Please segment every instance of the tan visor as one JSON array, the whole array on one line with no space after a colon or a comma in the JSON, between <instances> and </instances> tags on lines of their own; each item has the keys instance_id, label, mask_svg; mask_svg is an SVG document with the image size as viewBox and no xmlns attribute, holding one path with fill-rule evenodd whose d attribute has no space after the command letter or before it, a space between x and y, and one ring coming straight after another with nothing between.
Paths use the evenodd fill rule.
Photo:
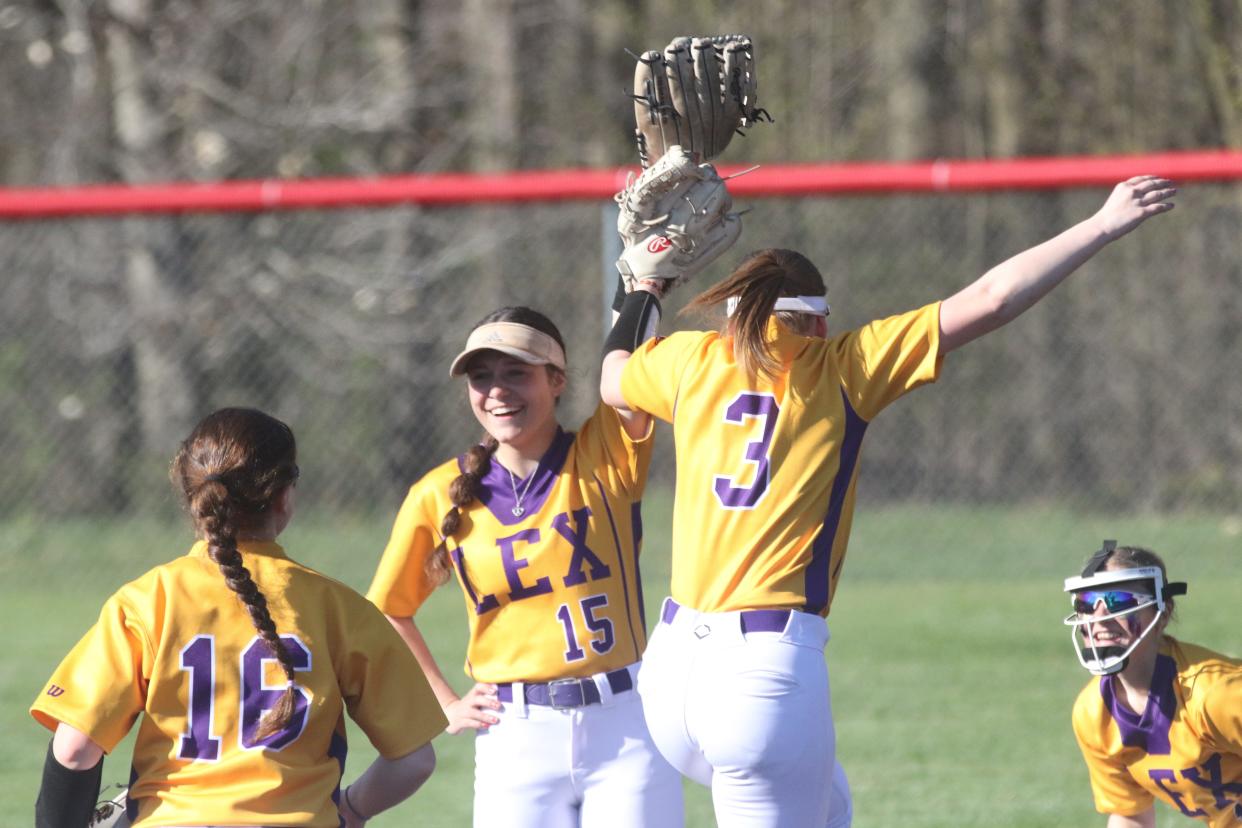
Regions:
<instances>
[{"instance_id":1,"label":"tan visor","mask_svg":"<svg viewBox=\"0 0 1242 828\"><path fill-rule=\"evenodd\" d=\"M482 325L471 332L464 349L454 360L450 368L450 376L459 376L465 373L467 363L471 356L481 351L494 350L533 365L553 365L565 371L565 359L563 349L552 337L527 325L509 322L496 322Z\"/></svg>"}]
</instances>

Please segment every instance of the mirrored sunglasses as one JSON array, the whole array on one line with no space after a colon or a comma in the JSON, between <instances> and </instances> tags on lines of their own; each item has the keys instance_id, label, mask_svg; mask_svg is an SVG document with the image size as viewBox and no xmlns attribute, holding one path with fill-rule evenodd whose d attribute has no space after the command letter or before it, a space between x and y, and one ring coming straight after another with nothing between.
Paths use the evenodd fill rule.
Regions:
<instances>
[{"instance_id":1,"label":"mirrored sunglasses","mask_svg":"<svg viewBox=\"0 0 1242 828\"><path fill-rule=\"evenodd\" d=\"M1092 613L1097 605L1102 601L1110 614L1133 609L1146 602L1153 600L1153 595L1123 590L1095 590L1074 593L1072 597L1072 606L1075 611L1083 615Z\"/></svg>"}]
</instances>

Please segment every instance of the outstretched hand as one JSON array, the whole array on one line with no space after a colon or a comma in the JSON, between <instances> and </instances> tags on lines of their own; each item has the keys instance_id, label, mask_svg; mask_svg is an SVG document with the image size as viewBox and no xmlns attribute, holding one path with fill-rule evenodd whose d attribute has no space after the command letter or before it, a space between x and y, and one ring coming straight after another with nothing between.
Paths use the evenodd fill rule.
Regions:
<instances>
[{"instance_id":1,"label":"outstretched hand","mask_svg":"<svg viewBox=\"0 0 1242 828\"><path fill-rule=\"evenodd\" d=\"M467 729L484 730L500 721L491 711L501 709L501 704L497 697L497 685L477 682L463 697L447 705L444 710L449 722L446 732L450 734L457 734Z\"/></svg>"},{"instance_id":2,"label":"outstretched hand","mask_svg":"<svg viewBox=\"0 0 1242 828\"><path fill-rule=\"evenodd\" d=\"M1125 235L1151 216L1171 210L1175 206L1170 200L1178 191L1170 180L1152 175L1139 175L1122 182L1116 186L1103 206L1095 216L1102 232L1111 241Z\"/></svg>"}]
</instances>

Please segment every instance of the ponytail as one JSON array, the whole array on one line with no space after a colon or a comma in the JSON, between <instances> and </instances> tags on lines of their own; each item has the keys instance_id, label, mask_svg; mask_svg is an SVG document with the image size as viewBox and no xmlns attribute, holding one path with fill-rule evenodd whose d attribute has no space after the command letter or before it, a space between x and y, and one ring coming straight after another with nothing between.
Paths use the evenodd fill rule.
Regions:
<instances>
[{"instance_id":1,"label":"ponytail","mask_svg":"<svg viewBox=\"0 0 1242 828\"><path fill-rule=\"evenodd\" d=\"M695 310L702 311L733 298L737 298L737 304L727 323L725 331L733 337L735 358L748 377L762 376L771 379L778 375L782 367L767 336L768 322L777 301L785 292L788 267L780 254L794 251L764 250L750 255L726 278L698 295L683 309L683 313Z\"/></svg>"},{"instance_id":2,"label":"ponytail","mask_svg":"<svg viewBox=\"0 0 1242 828\"><path fill-rule=\"evenodd\" d=\"M782 370L782 363L773 350L768 334L768 325L779 298L790 296L823 296L826 291L822 275L809 259L794 250L770 248L752 253L725 279L698 295L683 309L683 313L693 310L703 311L720 303L736 300L736 304L729 316L723 333L733 336L735 358L748 377L754 379L757 375L773 380Z\"/></svg>"},{"instance_id":3,"label":"ponytail","mask_svg":"<svg viewBox=\"0 0 1242 828\"><path fill-rule=\"evenodd\" d=\"M244 564L236 542L242 523L263 518L277 497L297 479L296 447L291 429L283 423L255 409L222 409L205 418L182 444L169 471L174 486L182 493L199 535L206 541L209 558L218 566L230 590L240 599L261 638L284 672L289 684L276 705L261 719L255 735L260 741L285 728L293 716L296 697L293 660L279 637L269 611L266 598Z\"/></svg>"},{"instance_id":4,"label":"ponytail","mask_svg":"<svg viewBox=\"0 0 1242 828\"><path fill-rule=\"evenodd\" d=\"M452 506L443 518L440 529L442 539L426 562L425 571L434 586L438 588L449 580L451 568L448 552L448 540L460 529L461 517L460 510L476 500L480 492L482 478L489 471L492 457L500 444L489 434L482 444L475 444L465 454L462 473L452 481L449 487L449 495Z\"/></svg>"}]
</instances>

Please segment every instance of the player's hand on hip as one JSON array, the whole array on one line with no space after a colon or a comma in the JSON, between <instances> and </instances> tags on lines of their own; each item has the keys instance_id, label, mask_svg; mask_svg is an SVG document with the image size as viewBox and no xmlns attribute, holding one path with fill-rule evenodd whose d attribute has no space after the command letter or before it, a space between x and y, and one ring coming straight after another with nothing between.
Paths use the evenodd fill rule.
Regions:
<instances>
[{"instance_id":1,"label":"player's hand on hip","mask_svg":"<svg viewBox=\"0 0 1242 828\"><path fill-rule=\"evenodd\" d=\"M1139 175L1120 183L1116 186L1103 206L1095 216L1101 231L1109 240L1114 240L1131 231L1149 217L1173 209L1174 205L1170 200L1178 191L1171 180L1152 175Z\"/></svg>"},{"instance_id":2,"label":"player's hand on hip","mask_svg":"<svg viewBox=\"0 0 1242 828\"><path fill-rule=\"evenodd\" d=\"M476 683L463 697L447 705L444 710L449 722L446 732L450 734L456 734L468 729L485 730L492 725L498 723L499 719L493 712L501 709L501 704L497 697L497 686L489 683Z\"/></svg>"}]
</instances>

